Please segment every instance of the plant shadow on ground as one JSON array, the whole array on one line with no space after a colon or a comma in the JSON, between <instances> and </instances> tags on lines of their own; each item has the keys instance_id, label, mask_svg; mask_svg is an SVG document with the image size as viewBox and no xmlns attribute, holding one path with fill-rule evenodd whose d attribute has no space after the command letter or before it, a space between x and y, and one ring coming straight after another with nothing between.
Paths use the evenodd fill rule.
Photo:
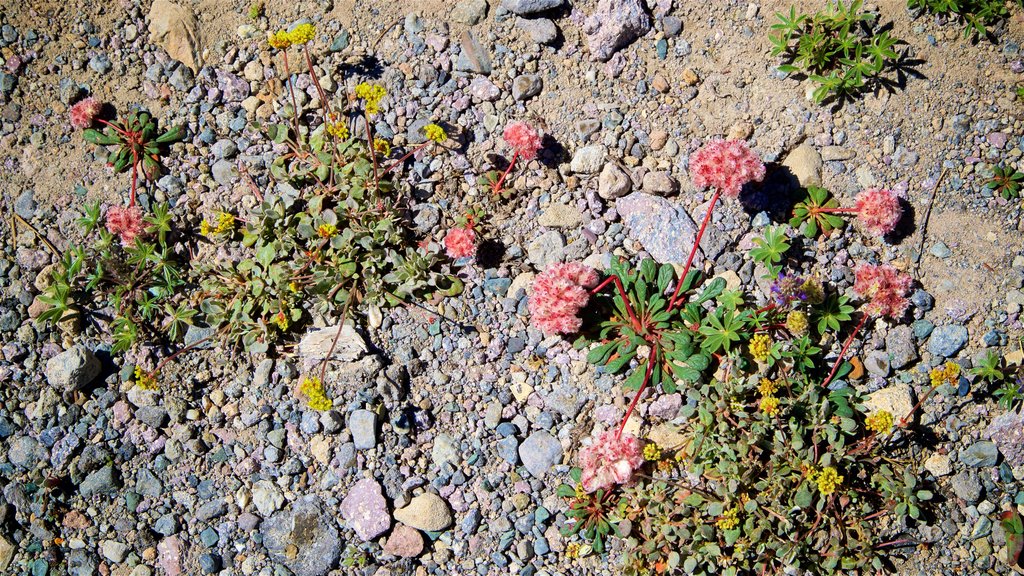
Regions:
<instances>
[{"instance_id":1,"label":"plant shadow on ground","mask_svg":"<svg viewBox=\"0 0 1024 576\"><path fill-rule=\"evenodd\" d=\"M503 261L506 251L506 246L497 238L483 240L478 247L476 260L480 268L485 269L495 268Z\"/></svg>"},{"instance_id":2,"label":"plant shadow on ground","mask_svg":"<svg viewBox=\"0 0 1024 576\"><path fill-rule=\"evenodd\" d=\"M365 54L354 58L347 62L338 67L343 77L358 76L368 79L378 79L383 75L384 69L383 65L378 57L372 54Z\"/></svg>"},{"instance_id":3,"label":"plant shadow on ground","mask_svg":"<svg viewBox=\"0 0 1024 576\"><path fill-rule=\"evenodd\" d=\"M884 237L886 242L892 244L899 244L904 240L910 237L916 229L916 211L913 205L903 198L899 198L899 203L902 210L902 215L895 229Z\"/></svg>"},{"instance_id":4,"label":"plant shadow on ground","mask_svg":"<svg viewBox=\"0 0 1024 576\"><path fill-rule=\"evenodd\" d=\"M804 193L799 181L789 168L778 163L765 163L766 175L763 181L758 184L750 183L743 185L738 198L739 202L745 212L750 215L755 215L761 212L767 213L772 222L778 224L787 224L796 204L803 199Z\"/></svg>"}]
</instances>

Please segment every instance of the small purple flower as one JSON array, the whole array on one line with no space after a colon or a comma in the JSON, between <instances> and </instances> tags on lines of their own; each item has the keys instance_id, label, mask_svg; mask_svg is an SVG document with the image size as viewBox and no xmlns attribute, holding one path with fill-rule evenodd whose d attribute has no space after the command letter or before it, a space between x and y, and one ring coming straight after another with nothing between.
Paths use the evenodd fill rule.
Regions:
<instances>
[{"instance_id":1,"label":"small purple flower","mask_svg":"<svg viewBox=\"0 0 1024 576\"><path fill-rule=\"evenodd\" d=\"M778 306L785 307L795 300L804 301L808 298L804 288L805 280L799 276L780 273L777 279L771 286L771 292Z\"/></svg>"}]
</instances>

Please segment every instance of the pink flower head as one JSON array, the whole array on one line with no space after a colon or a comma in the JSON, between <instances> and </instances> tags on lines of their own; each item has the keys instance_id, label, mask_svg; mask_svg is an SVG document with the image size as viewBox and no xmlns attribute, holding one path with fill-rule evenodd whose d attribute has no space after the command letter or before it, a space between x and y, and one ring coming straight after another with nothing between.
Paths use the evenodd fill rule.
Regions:
<instances>
[{"instance_id":1,"label":"pink flower head","mask_svg":"<svg viewBox=\"0 0 1024 576\"><path fill-rule=\"evenodd\" d=\"M890 265L877 265L861 264L855 270L855 282L853 288L854 292L861 297L868 300L865 309L868 314L875 316L888 316L894 318L898 318L902 316L910 303L905 296L912 286L912 280L909 275L901 273Z\"/></svg>"},{"instance_id":2,"label":"pink flower head","mask_svg":"<svg viewBox=\"0 0 1024 576\"><path fill-rule=\"evenodd\" d=\"M122 246L129 246L133 244L135 239L143 233L143 218L140 209L136 206L131 206L125 207L115 206L108 209L106 221L106 228L112 234L118 235L121 240Z\"/></svg>"},{"instance_id":3,"label":"pink flower head","mask_svg":"<svg viewBox=\"0 0 1024 576\"><path fill-rule=\"evenodd\" d=\"M570 334L578 331L583 321L578 317L579 310L588 303L590 294L587 289L596 285L599 280L596 270L578 263L557 263L549 266L547 270L538 275L534 281L528 305L533 324L546 334L550 335L559 333Z\"/></svg>"},{"instance_id":4,"label":"pink flower head","mask_svg":"<svg viewBox=\"0 0 1024 576\"><path fill-rule=\"evenodd\" d=\"M503 132L503 137L506 143L522 158L528 161L535 158L541 146L541 137L538 131L525 122L514 122L507 125Z\"/></svg>"},{"instance_id":5,"label":"pink flower head","mask_svg":"<svg viewBox=\"0 0 1024 576\"><path fill-rule=\"evenodd\" d=\"M725 196L736 197L744 184L753 181L762 181L765 175L765 166L759 157L741 140L712 140L690 155L689 166L693 184L699 188L715 187Z\"/></svg>"},{"instance_id":6,"label":"pink flower head","mask_svg":"<svg viewBox=\"0 0 1024 576\"><path fill-rule=\"evenodd\" d=\"M634 471L642 465L643 461L639 440L631 435L625 434L617 438L615 430L609 430L594 438L592 444L580 450L581 476L581 485L586 492L609 488L616 484L622 484L629 481Z\"/></svg>"},{"instance_id":7,"label":"pink flower head","mask_svg":"<svg viewBox=\"0 0 1024 576\"><path fill-rule=\"evenodd\" d=\"M443 241L447 253L449 257L456 259L475 256L477 247L476 242L477 236L475 230L468 226L454 228L448 231Z\"/></svg>"},{"instance_id":8,"label":"pink flower head","mask_svg":"<svg viewBox=\"0 0 1024 576\"><path fill-rule=\"evenodd\" d=\"M75 104L70 108L70 120L72 125L77 128L83 129L91 127L103 104L93 97L88 97Z\"/></svg>"},{"instance_id":9,"label":"pink flower head","mask_svg":"<svg viewBox=\"0 0 1024 576\"><path fill-rule=\"evenodd\" d=\"M875 235L883 236L892 232L899 222L903 212L896 194L889 190L872 188L863 191L857 196L855 208L859 219L868 231Z\"/></svg>"}]
</instances>

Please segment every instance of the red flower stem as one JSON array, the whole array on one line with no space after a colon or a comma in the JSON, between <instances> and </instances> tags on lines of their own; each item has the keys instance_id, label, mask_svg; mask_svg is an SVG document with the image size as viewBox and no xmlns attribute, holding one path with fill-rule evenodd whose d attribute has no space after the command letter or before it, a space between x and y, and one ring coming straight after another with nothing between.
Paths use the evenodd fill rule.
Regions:
<instances>
[{"instance_id":1,"label":"red flower stem","mask_svg":"<svg viewBox=\"0 0 1024 576\"><path fill-rule=\"evenodd\" d=\"M775 309L778 305L775 301L755 311L755 315Z\"/></svg>"},{"instance_id":2,"label":"red flower stem","mask_svg":"<svg viewBox=\"0 0 1024 576\"><path fill-rule=\"evenodd\" d=\"M853 341L870 315L864 314L861 320L847 339L829 375L822 384L822 387L826 387L830 383L837 371Z\"/></svg>"},{"instance_id":3,"label":"red flower stem","mask_svg":"<svg viewBox=\"0 0 1024 576\"><path fill-rule=\"evenodd\" d=\"M837 207L833 208L821 207L817 207L811 210L815 213L827 213L850 214L855 214L860 212L860 210L853 208L849 208Z\"/></svg>"},{"instance_id":4,"label":"red flower stem","mask_svg":"<svg viewBox=\"0 0 1024 576\"><path fill-rule=\"evenodd\" d=\"M500 178L494 185L491 191L496 194L499 193L502 188L503 183L508 175L511 171L515 164L519 156L519 152L515 151L509 165Z\"/></svg>"},{"instance_id":5,"label":"red flower stem","mask_svg":"<svg viewBox=\"0 0 1024 576\"><path fill-rule=\"evenodd\" d=\"M294 92L294 83L292 82L289 65L287 54L287 50L285 48L282 52L286 78L288 84L293 107L293 118L295 126L295 137L297 142L300 136L299 121L298 117L299 113Z\"/></svg>"},{"instance_id":6,"label":"red flower stem","mask_svg":"<svg viewBox=\"0 0 1024 576\"><path fill-rule=\"evenodd\" d=\"M652 374L655 355L657 348L651 345L651 350L648 356L648 364L645 373L644 379L640 387L637 391L627 410L616 434L616 440L620 439L625 426L635 409L638 402L649 383Z\"/></svg>"},{"instance_id":7,"label":"red flower stem","mask_svg":"<svg viewBox=\"0 0 1024 576\"><path fill-rule=\"evenodd\" d=\"M427 140L415 148L408 152L403 156L391 164L382 172L382 176L387 174L395 168L400 165L406 160L425 147L431 142L431 140Z\"/></svg>"},{"instance_id":8,"label":"red flower stem","mask_svg":"<svg viewBox=\"0 0 1024 576\"><path fill-rule=\"evenodd\" d=\"M164 359L155 367L153 371L149 373L150 376L154 376L168 363L181 354L194 348L214 338L217 334L216 332L180 349Z\"/></svg>"},{"instance_id":9,"label":"red flower stem","mask_svg":"<svg viewBox=\"0 0 1024 576\"><path fill-rule=\"evenodd\" d=\"M935 386L930 386L928 391L924 394L910 411L900 421L898 427L903 428L910 422L914 414L933 393L937 387Z\"/></svg>"},{"instance_id":10,"label":"red flower stem","mask_svg":"<svg viewBox=\"0 0 1024 576\"><path fill-rule=\"evenodd\" d=\"M318 93L324 115L324 121L326 124L329 120L329 115L328 102L325 94L316 76L313 71L313 66L308 49L308 45L304 44L303 48L309 74Z\"/></svg>"},{"instance_id":11,"label":"red flower stem","mask_svg":"<svg viewBox=\"0 0 1024 576\"><path fill-rule=\"evenodd\" d=\"M370 128L370 121L369 117L364 108L364 114L367 142L368 140L368 146L373 166L374 172L375 191L379 191L379 180L380 176L378 172L378 166L375 147Z\"/></svg>"},{"instance_id":12,"label":"red flower stem","mask_svg":"<svg viewBox=\"0 0 1024 576\"><path fill-rule=\"evenodd\" d=\"M611 275L595 287L589 290L591 294L595 294L607 286L610 282L614 282L619 292L628 313L634 329L639 332L642 331L642 325L635 315L620 279L617 275Z\"/></svg>"},{"instance_id":13,"label":"red flower stem","mask_svg":"<svg viewBox=\"0 0 1024 576\"><path fill-rule=\"evenodd\" d=\"M720 190L716 189L713 195L706 215L698 232L685 265L678 285L672 297L669 302L668 310L672 311L679 300L681 289L685 281L704 233L710 221L714 209L721 194Z\"/></svg>"}]
</instances>

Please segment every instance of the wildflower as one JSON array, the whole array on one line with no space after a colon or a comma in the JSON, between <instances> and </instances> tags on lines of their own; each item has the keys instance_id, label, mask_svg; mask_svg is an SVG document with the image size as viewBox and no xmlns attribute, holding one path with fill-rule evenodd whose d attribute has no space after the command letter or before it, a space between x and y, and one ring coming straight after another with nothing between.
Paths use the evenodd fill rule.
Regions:
<instances>
[{"instance_id":1,"label":"wildflower","mask_svg":"<svg viewBox=\"0 0 1024 576\"><path fill-rule=\"evenodd\" d=\"M814 305L821 304L824 300L824 289L819 279L815 276L811 276L805 280L801 288L801 290L804 295L804 301L809 304Z\"/></svg>"},{"instance_id":2,"label":"wildflower","mask_svg":"<svg viewBox=\"0 0 1024 576\"><path fill-rule=\"evenodd\" d=\"M855 269L855 282L853 288L854 292L869 301L865 308L868 314L875 316L888 316L894 318L902 316L909 304L905 295L910 289L912 282L910 276L899 272L893 267L889 265L874 265L862 264Z\"/></svg>"},{"instance_id":3,"label":"wildflower","mask_svg":"<svg viewBox=\"0 0 1024 576\"><path fill-rule=\"evenodd\" d=\"M566 558L570 559L574 559L579 557L580 553L581 545L577 542L570 542L565 545L565 549L564 554Z\"/></svg>"},{"instance_id":4,"label":"wildflower","mask_svg":"<svg viewBox=\"0 0 1024 576\"><path fill-rule=\"evenodd\" d=\"M475 256L477 247L476 244L477 235L473 228L468 226L454 228L448 231L443 241L446 252L450 258L456 259Z\"/></svg>"},{"instance_id":5,"label":"wildflower","mask_svg":"<svg viewBox=\"0 0 1024 576\"><path fill-rule=\"evenodd\" d=\"M274 316L273 321L278 328L282 331L286 331L290 324L288 316L286 315L284 311L280 311Z\"/></svg>"},{"instance_id":6,"label":"wildflower","mask_svg":"<svg viewBox=\"0 0 1024 576\"><path fill-rule=\"evenodd\" d=\"M786 328L795 336L802 336L808 333L809 329L809 322L807 314L804 311L794 310L788 313L785 322Z\"/></svg>"},{"instance_id":7,"label":"wildflower","mask_svg":"<svg viewBox=\"0 0 1024 576\"><path fill-rule=\"evenodd\" d=\"M960 372L960 365L954 362L948 361L941 367L937 367L933 369L929 373L931 384L934 388L948 382L952 386L958 383Z\"/></svg>"},{"instance_id":8,"label":"wildflower","mask_svg":"<svg viewBox=\"0 0 1024 576\"><path fill-rule=\"evenodd\" d=\"M284 30L273 32L269 37L268 42L270 46L276 49L287 49L291 44L290 35Z\"/></svg>"},{"instance_id":9,"label":"wildflower","mask_svg":"<svg viewBox=\"0 0 1024 576\"><path fill-rule=\"evenodd\" d=\"M766 396L761 399L759 406L760 410L766 415L770 417L776 416L779 412L779 407L780 403L779 399L773 396Z\"/></svg>"},{"instance_id":10,"label":"wildflower","mask_svg":"<svg viewBox=\"0 0 1024 576\"><path fill-rule=\"evenodd\" d=\"M715 140L708 143L693 153L688 160L693 183L698 188L714 187L724 196L737 197L744 184L753 181L762 181L765 175L765 166L758 156L741 140Z\"/></svg>"},{"instance_id":11,"label":"wildflower","mask_svg":"<svg viewBox=\"0 0 1024 576\"><path fill-rule=\"evenodd\" d=\"M832 494L843 482L843 477L838 474L837 470L833 467L829 466L822 469L816 476L815 481L822 496L827 496Z\"/></svg>"},{"instance_id":12,"label":"wildflower","mask_svg":"<svg viewBox=\"0 0 1024 576\"><path fill-rule=\"evenodd\" d=\"M212 226L210 222L205 219L203 219L200 224L200 234L204 236L209 236L212 231Z\"/></svg>"},{"instance_id":13,"label":"wildflower","mask_svg":"<svg viewBox=\"0 0 1024 576\"><path fill-rule=\"evenodd\" d=\"M115 206L110 208L107 213L106 224L107 230L112 234L118 235L121 240L122 246L129 246L134 243L135 239L143 233L143 217L141 211L138 207L133 205L125 207Z\"/></svg>"},{"instance_id":14,"label":"wildflower","mask_svg":"<svg viewBox=\"0 0 1024 576\"><path fill-rule=\"evenodd\" d=\"M618 437L615 430L608 430L594 439L591 445L583 448L580 452L581 472L581 486L587 492L592 492L598 489L606 489L629 481L634 471L642 465L643 459L638 439L631 435L625 434Z\"/></svg>"},{"instance_id":15,"label":"wildflower","mask_svg":"<svg viewBox=\"0 0 1024 576\"><path fill-rule=\"evenodd\" d=\"M736 528L739 524L739 518L740 508L736 505L735 507L725 510L721 518L716 523L717 528L724 531Z\"/></svg>"},{"instance_id":16,"label":"wildflower","mask_svg":"<svg viewBox=\"0 0 1024 576\"><path fill-rule=\"evenodd\" d=\"M587 304L590 295L587 289L596 285L600 279L594 269L578 263L552 264L546 271L538 275L534 281L528 306L534 325L547 335L559 333L569 334L578 331L583 321L577 316L581 308Z\"/></svg>"},{"instance_id":17,"label":"wildflower","mask_svg":"<svg viewBox=\"0 0 1024 576\"><path fill-rule=\"evenodd\" d=\"M439 143L444 142L448 137L446 131L439 125L432 123L425 126L423 129L424 136L429 140Z\"/></svg>"},{"instance_id":18,"label":"wildflower","mask_svg":"<svg viewBox=\"0 0 1024 576\"><path fill-rule=\"evenodd\" d=\"M777 278L771 285L770 290L775 300L777 305L782 307L789 306L792 301L803 301L807 299L807 295L804 289L806 283L801 277L780 272Z\"/></svg>"},{"instance_id":19,"label":"wildflower","mask_svg":"<svg viewBox=\"0 0 1024 576\"><path fill-rule=\"evenodd\" d=\"M379 112L379 105L381 100L385 97L387 93L384 87L380 85L363 82L357 85L355 89L355 96L364 101L365 111L367 115L373 115Z\"/></svg>"},{"instance_id":20,"label":"wildflower","mask_svg":"<svg viewBox=\"0 0 1024 576\"><path fill-rule=\"evenodd\" d=\"M516 155L528 161L535 158L542 144L540 134L535 129L525 122L514 122L507 125L503 132L503 138L507 144L511 147Z\"/></svg>"},{"instance_id":21,"label":"wildflower","mask_svg":"<svg viewBox=\"0 0 1024 576\"><path fill-rule=\"evenodd\" d=\"M295 27L292 31L287 33L289 42L293 45L301 45L307 43L315 37L315 28L312 24L304 23Z\"/></svg>"},{"instance_id":22,"label":"wildflower","mask_svg":"<svg viewBox=\"0 0 1024 576\"><path fill-rule=\"evenodd\" d=\"M300 385L300 392L307 397L309 407L319 411L324 411L330 409L333 404L331 400L327 398L320 378L316 377L305 377Z\"/></svg>"},{"instance_id":23,"label":"wildflower","mask_svg":"<svg viewBox=\"0 0 1024 576\"><path fill-rule=\"evenodd\" d=\"M645 460L652 461L660 460L661 456L661 449L657 444L653 443L649 443L644 446L643 452L643 456Z\"/></svg>"},{"instance_id":24,"label":"wildflower","mask_svg":"<svg viewBox=\"0 0 1024 576\"><path fill-rule=\"evenodd\" d=\"M155 390L159 387L155 376L143 370L139 366L135 366L134 373L134 379L137 387L143 390Z\"/></svg>"},{"instance_id":25,"label":"wildflower","mask_svg":"<svg viewBox=\"0 0 1024 576\"><path fill-rule=\"evenodd\" d=\"M337 233L337 229L335 225L329 223L325 223L320 225L317 229L317 233L319 237L324 239L328 239L332 237Z\"/></svg>"},{"instance_id":26,"label":"wildflower","mask_svg":"<svg viewBox=\"0 0 1024 576\"><path fill-rule=\"evenodd\" d=\"M296 282L292 281L291 283L290 281L288 287L290 291L294 293L298 293L300 290L299 286Z\"/></svg>"},{"instance_id":27,"label":"wildflower","mask_svg":"<svg viewBox=\"0 0 1024 576\"><path fill-rule=\"evenodd\" d=\"M88 97L71 106L69 113L71 123L74 127L84 129L92 126L102 107L102 103L93 97Z\"/></svg>"},{"instance_id":28,"label":"wildflower","mask_svg":"<svg viewBox=\"0 0 1024 576\"><path fill-rule=\"evenodd\" d=\"M865 423L867 429L878 434L886 434L891 431L894 423L894 418L891 412L882 410L874 413L867 417Z\"/></svg>"},{"instance_id":29,"label":"wildflower","mask_svg":"<svg viewBox=\"0 0 1024 576\"><path fill-rule=\"evenodd\" d=\"M863 191L857 196L855 208L858 218L868 231L879 236L883 236L892 232L900 221L903 211L898 198L891 190L872 188Z\"/></svg>"},{"instance_id":30,"label":"wildflower","mask_svg":"<svg viewBox=\"0 0 1024 576\"><path fill-rule=\"evenodd\" d=\"M385 157L391 155L391 147L390 143L386 140L378 137L373 139L374 150L380 155Z\"/></svg>"},{"instance_id":31,"label":"wildflower","mask_svg":"<svg viewBox=\"0 0 1024 576\"><path fill-rule=\"evenodd\" d=\"M213 231L214 233L219 234L225 233L233 230L235 225L235 218L231 213L224 211L218 212L217 220L217 224Z\"/></svg>"},{"instance_id":32,"label":"wildflower","mask_svg":"<svg viewBox=\"0 0 1024 576\"><path fill-rule=\"evenodd\" d=\"M350 134L349 129L346 123L342 121L337 122L328 123L326 129L327 133L332 136L341 140L345 140L349 138Z\"/></svg>"},{"instance_id":33,"label":"wildflower","mask_svg":"<svg viewBox=\"0 0 1024 576\"><path fill-rule=\"evenodd\" d=\"M679 450L674 454L674 459L677 463L681 463L685 461L686 457L685 453L683 450Z\"/></svg>"},{"instance_id":34,"label":"wildflower","mask_svg":"<svg viewBox=\"0 0 1024 576\"><path fill-rule=\"evenodd\" d=\"M778 381L774 381L768 378L762 378L759 383L758 391L763 397L772 396L780 389L780 385Z\"/></svg>"},{"instance_id":35,"label":"wildflower","mask_svg":"<svg viewBox=\"0 0 1024 576\"><path fill-rule=\"evenodd\" d=\"M754 335L751 339L749 345L749 351L752 357L758 362L763 363L767 361L770 355L772 342L771 337L764 333L760 333Z\"/></svg>"},{"instance_id":36,"label":"wildflower","mask_svg":"<svg viewBox=\"0 0 1024 576\"><path fill-rule=\"evenodd\" d=\"M666 473L671 472L674 466L670 460L661 460L657 462L656 466L659 472Z\"/></svg>"}]
</instances>

